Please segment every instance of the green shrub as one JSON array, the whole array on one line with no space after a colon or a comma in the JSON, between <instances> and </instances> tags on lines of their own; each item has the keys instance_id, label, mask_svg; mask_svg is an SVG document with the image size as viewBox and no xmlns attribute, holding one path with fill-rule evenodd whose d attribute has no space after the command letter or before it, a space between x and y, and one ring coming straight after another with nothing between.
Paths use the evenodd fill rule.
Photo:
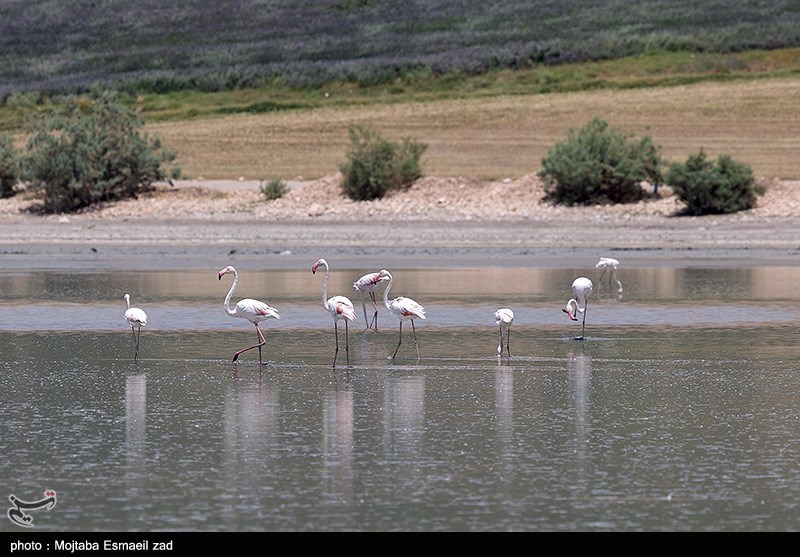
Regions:
<instances>
[{"instance_id":1,"label":"green shrub","mask_svg":"<svg viewBox=\"0 0 800 557\"><path fill-rule=\"evenodd\" d=\"M0 198L6 198L14 196L17 193L15 189L19 181L20 172L19 165L19 157L14 147L11 137L0 133Z\"/></svg>"},{"instance_id":2,"label":"green shrub","mask_svg":"<svg viewBox=\"0 0 800 557\"><path fill-rule=\"evenodd\" d=\"M168 174L162 170L162 164L174 162L176 154L163 148L159 140L139 133L142 123L134 111L119 103L116 92L93 90L90 95L68 97L61 108L40 115L30 123L30 136L26 153L22 158L22 177L29 189L42 198L44 212L70 212L104 201L112 201L133 197L151 188L154 181L180 177L180 169L174 165Z\"/></svg>"},{"instance_id":3,"label":"green shrub","mask_svg":"<svg viewBox=\"0 0 800 557\"><path fill-rule=\"evenodd\" d=\"M289 192L289 189L285 182L279 179L272 179L267 184L261 183L260 190L267 200L272 200L277 199Z\"/></svg>"},{"instance_id":4,"label":"green shrub","mask_svg":"<svg viewBox=\"0 0 800 557\"><path fill-rule=\"evenodd\" d=\"M419 160L428 146L409 138L404 139L401 145L386 140L376 131L359 127L348 131L352 146L347 153L348 161L339 167L344 176L342 183L343 190L352 200L369 200L383 197L388 191L408 186L421 176Z\"/></svg>"},{"instance_id":5,"label":"green shrub","mask_svg":"<svg viewBox=\"0 0 800 557\"><path fill-rule=\"evenodd\" d=\"M538 174L544 181L547 197L554 202L567 205L582 205L635 202L643 198L645 193L641 186L642 180L660 178L661 159L657 148L648 136L637 142L613 129L602 118L596 117L580 131L571 129L566 140L556 144L542 160L542 168Z\"/></svg>"},{"instance_id":6,"label":"green shrub","mask_svg":"<svg viewBox=\"0 0 800 557\"><path fill-rule=\"evenodd\" d=\"M748 165L734 161L728 154L720 155L715 162L706 160L706 154L702 149L699 153L689 156L685 164L673 163L667 173L666 180L676 194L686 205L686 212L693 215L712 214L725 214L755 208L758 195L764 194L764 187L756 183L751 169Z\"/></svg>"}]
</instances>

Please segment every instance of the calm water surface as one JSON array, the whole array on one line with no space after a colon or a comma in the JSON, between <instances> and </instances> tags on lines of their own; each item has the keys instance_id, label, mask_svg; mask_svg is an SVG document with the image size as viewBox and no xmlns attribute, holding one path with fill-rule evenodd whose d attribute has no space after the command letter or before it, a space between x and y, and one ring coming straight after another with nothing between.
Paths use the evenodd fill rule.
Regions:
<instances>
[{"instance_id":1,"label":"calm water surface","mask_svg":"<svg viewBox=\"0 0 800 557\"><path fill-rule=\"evenodd\" d=\"M256 340L250 323L225 316L221 304L231 282L217 280L216 271L119 273L0 273L0 479L8 495L36 501L47 487L58 491L54 509L32 511L36 530L383 531L800 531L800 290L800 268L700 269L624 269L622 297L599 285L587 313L586 341L574 340L581 329L561 312L575 275L600 276L580 269L394 269L393 295L409 295L426 306L429 319L417 323L421 360L417 360L408 324L395 362L388 359L398 343L398 322L381 306L378 332L364 331L363 313L351 282L370 269L332 271L329 294L346 294L355 301L359 318L350 328L350 367L344 365L344 329L340 331L339 367L332 369L333 323L321 306L321 277L307 270L243 273L234 300L254 296L279 308L282 320L265 322L265 366L260 370L254 350L232 365L230 355ZM134 362L131 334L123 319L125 292L148 313L139 362ZM497 359L493 311L502 305L515 309L510 358ZM3 516L0 531L23 531Z\"/></svg>"}]
</instances>

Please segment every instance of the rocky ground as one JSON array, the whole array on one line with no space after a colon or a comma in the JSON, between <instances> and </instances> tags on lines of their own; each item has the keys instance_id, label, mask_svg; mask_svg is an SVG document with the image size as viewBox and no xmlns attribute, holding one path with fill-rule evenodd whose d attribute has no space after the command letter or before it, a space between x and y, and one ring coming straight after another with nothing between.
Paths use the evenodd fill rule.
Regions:
<instances>
[{"instance_id":1,"label":"rocky ground","mask_svg":"<svg viewBox=\"0 0 800 557\"><path fill-rule=\"evenodd\" d=\"M679 199L663 187L660 198L652 198L638 203L585 207L563 207L543 201L545 187L535 174L494 182L487 182L469 177L423 177L406 190L393 192L381 200L355 202L343 194L340 187L341 175L337 173L309 182L295 182L289 193L277 200L267 201L256 183L185 181L178 187L163 185L137 199L104 205L66 216L37 216L30 211L36 207L36 202L23 196L0 201L0 220L34 219L47 220L125 219L130 220L154 218L220 220L252 218L256 220L285 221L367 221L377 219L439 222L571 219L581 221L587 218L624 219L639 217L673 217L679 215L683 207ZM761 180L768 187L755 209L723 218L737 220L800 216L800 181Z\"/></svg>"}]
</instances>

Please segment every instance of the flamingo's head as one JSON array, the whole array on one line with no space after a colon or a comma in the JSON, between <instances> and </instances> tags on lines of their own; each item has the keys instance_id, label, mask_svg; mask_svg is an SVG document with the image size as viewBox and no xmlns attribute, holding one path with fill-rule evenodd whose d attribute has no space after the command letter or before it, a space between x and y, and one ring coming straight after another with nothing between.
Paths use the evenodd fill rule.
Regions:
<instances>
[{"instance_id":1,"label":"flamingo's head","mask_svg":"<svg viewBox=\"0 0 800 557\"><path fill-rule=\"evenodd\" d=\"M392 276L390 272L387 270L384 269L380 270L378 274L379 276L378 280L381 281L392 280Z\"/></svg>"},{"instance_id":2,"label":"flamingo's head","mask_svg":"<svg viewBox=\"0 0 800 557\"><path fill-rule=\"evenodd\" d=\"M578 320L575 315L575 311L578 307L577 303L574 299L570 299L565 308L562 308L562 312L566 313L573 322Z\"/></svg>"},{"instance_id":3,"label":"flamingo's head","mask_svg":"<svg viewBox=\"0 0 800 557\"><path fill-rule=\"evenodd\" d=\"M228 266L219 271L218 276L218 280L221 280L224 275L235 272L235 270L232 266Z\"/></svg>"},{"instance_id":4,"label":"flamingo's head","mask_svg":"<svg viewBox=\"0 0 800 557\"><path fill-rule=\"evenodd\" d=\"M317 269L322 265L326 265L327 267L327 263L326 260L321 258L316 261L312 266L311 271L312 269L312 274L315 274Z\"/></svg>"}]
</instances>

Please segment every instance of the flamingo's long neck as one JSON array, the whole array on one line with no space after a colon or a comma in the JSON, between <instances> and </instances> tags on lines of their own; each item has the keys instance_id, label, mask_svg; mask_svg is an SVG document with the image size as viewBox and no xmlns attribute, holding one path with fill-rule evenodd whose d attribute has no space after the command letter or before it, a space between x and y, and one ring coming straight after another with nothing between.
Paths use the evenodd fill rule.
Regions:
<instances>
[{"instance_id":1,"label":"flamingo's long neck","mask_svg":"<svg viewBox=\"0 0 800 557\"><path fill-rule=\"evenodd\" d=\"M389 282L384 291L383 296L384 303L388 310L390 307L388 296L393 283L393 279L392 275L389 275Z\"/></svg>"},{"instance_id":2,"label":"flamingo's long neck","mask_svg":"<svg viewBox=\"0 0 800 557\"><path fill-rule=\"evenodd\" d=\"M235 269L233 272L234 276L233 282L228 292L224 301L224 308L227 314L233 316L237 316L236 311L229 306L233 294L238 284L238 273Z\"/></svg>"},{"instance_id":3,"label":"flamingo's long neck","mask_svg":"<svg viewBox=\"0 0 800 557\"><path fill-rule=\"evenodd\" d=\"M130 296L126 294L125 299L126 305L126 309L130 309Z\"/></svg>"},{"instance_id":4,"label":"flamingo's long neck","mask_svg":"<svg viewBox=\"0 0 800 557\"><path fill-rule=\"evenodd\" d=\"M327 300L328 298L327 293L327 289L329 274L329 268L326 261L324 264L325 268L325 276L323 282L322 294L322 298L323 306L327 308Z\"/></svg>"}]
</instances>

